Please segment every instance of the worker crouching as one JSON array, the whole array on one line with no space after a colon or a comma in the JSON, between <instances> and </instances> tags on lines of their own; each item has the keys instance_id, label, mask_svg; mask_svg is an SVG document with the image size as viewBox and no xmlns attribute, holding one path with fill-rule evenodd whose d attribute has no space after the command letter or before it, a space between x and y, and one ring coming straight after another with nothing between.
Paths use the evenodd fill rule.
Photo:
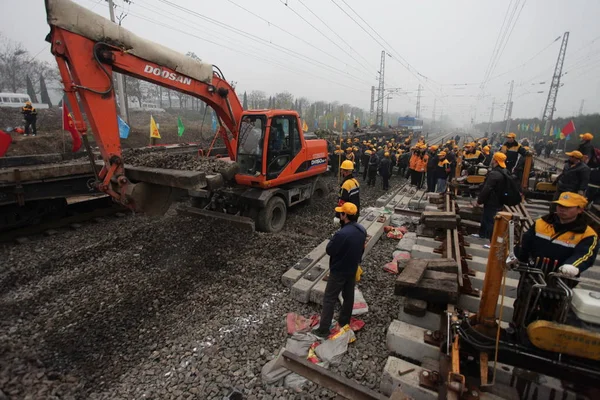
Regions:
<instances>
[{"instance_id":1,"label":"worker crouching","mask_svg":"<svg viewBox=\"0 0 600 400\"><path fill-rule=\"evenodd\" d=\"M341 227L333 236L326 247L326 252L329 256L329 275L323 301L323 307L319 328L312 332L323 338L329 336L335 305L340 294L342 294L343 303L338 320L340 327L350 323L354 302L355 279L357 270L363 254L367 236L365 228L358 223L358 207L352 203L348 202L334 209L339 215Z\"/></svg>"}]
</instances>

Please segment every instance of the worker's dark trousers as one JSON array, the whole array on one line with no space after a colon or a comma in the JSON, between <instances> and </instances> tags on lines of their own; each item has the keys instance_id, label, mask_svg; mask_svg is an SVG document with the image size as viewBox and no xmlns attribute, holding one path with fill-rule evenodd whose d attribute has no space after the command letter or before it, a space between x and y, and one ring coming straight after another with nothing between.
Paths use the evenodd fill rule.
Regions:
<instances>
[{"instance_id":1,"label":"worker's dark trousers","mask_svg":"<svg viewBox=\"0 0 600 400\"><path fill-rule=\"evenodd\" d=\"M334 312L334 308L339 296L340 292L342 293L343 303L338 320L340 327L349 324L352 313L354 301L355 277L355 272L346 276L330 273L327 283L323 301L323 308L321 316L319 330L324 331L329 331Z\"/></svg>"},{"instance_id":2,"label":"worker's dark trousers","mask_svg":"<svg viewBox=\"0 0 600 400\"><path fill-rule=\"evenodd\" d=\"M383 190L386 190L386 192L389 188L389 175L380 175L382 176L383 186Z\"/></svg>"},{"instance_id":3,"label":"worker's dark trousers","mask_svg":"<svg viewBox=\"0 0 600 400\"><path fill-rule=\"evenodd\" d=\"M364 165L363 176L363 180L366 180L368 175L368 164L366 164Z\"/></svg>"},{"instance_id":4,"label":"worker's dark trousers","mask_svg":"<svg viewBox=\"0 0 600 400\"><path fill-rule=\"evenodd\" d=\"M417 185L417 171L411 169L410 172L411 185Z\"/></svg>"},{"instance_id":5,"label":"worker's dark trousers","mask_svg":"<svg viewBox=\"0 0 600 400\"><path fill-rule=\"evenodd\" d=\"M368 186L375 186L376 182L377 172L377 170L369 170L368 175Z\"/></svg>"},{"instance_id":6,"label":"worker's dark trousers","mask_svg":"<svg viewBox=\"0 0 600 400\"><path fill-rule=\"evenodd\" d=\"M436 182L434 171L428 171L427 174L427 192L435 192Z\"/></svg>"},{"instance_id":7,"label":"worker's dark trousers","mask_svg":"<svg viewBox=\"0 0 600 400\"><path fill-rule=\"evenodd\" d=\"M415 171L415 177L417 189L421 189L423 185L425 178L425 172L423 172Z\"/></svg>"},{"instance_id":8,"label":"worker's dark trousers","mask_svg":"<svg viewBox=\"0 0 600 400\"><path fill-rule=\"evenodd\" d=\"M33 135L37 135L36 120L31 121L27 121L26 119L24 128L25 134L28 134L33 133ZM32 132L30 132L30 127L31 129Z\"/></svg>"},{"instance_id":9,"label":"worker's dark trousers","mask_svg":"<svg viewBox=\"0 0 600 400\"><path fill-rule=\"evenodd\" d=\"M397 175L400 176L405 176L406 172L406 166L404 165L400 165L398 166Z\"/></svg>"},{"instance_id":10,"label":"worker's dark trousers","mask_svg":"<svg viewBox=\"0 0 600 400\"><path fill-rule=\"evenodd\" d=\"M502 208L484 206L480 224L480 228L479 235L482 238L491 239L493 231L494 225L494 217Z\"/></svg>"}]
</instances>

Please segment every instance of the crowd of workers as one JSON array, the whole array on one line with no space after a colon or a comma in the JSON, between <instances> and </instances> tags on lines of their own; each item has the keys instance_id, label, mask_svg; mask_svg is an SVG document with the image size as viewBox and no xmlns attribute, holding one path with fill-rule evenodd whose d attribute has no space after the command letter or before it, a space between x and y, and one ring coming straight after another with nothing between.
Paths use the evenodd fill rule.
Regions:
<instances>
[{"instance_id":1,"label":"crowd of workers","mask_svg":"<svg viewBox=\"0 0 600 400\"><path fill-rule=\"evenodd\" d=\"M337 297L342 296L343 304L338 321L341 327L349 323L354 302L354 291L356 276L367 238L366 230L358 222L360 211L360 185L355 175L361 173L368 186L375 186L378 174L382 179L383 190L389 189L389 179L396 167L396 174L410 179L411 185L420 188L426 183L428 192L445 192L448 178L455 175L459 150L459 135L440 146L427 144L422 135L413 146L411 135L403 140L397 137L366 140L350 139L336 147L330 156L331 169L343 177L334 222L342 225L328 243L326 251L330 258L330 269L319 327L313 332L325 338L329 335ZM565 154L570 158L566 162L562 173L557 180L557 190L549 214L537 219L531 228L524 234L521 242L515 250L521 262L530 262L541 257L551 258L559 273L569 277L576 277L594 264L599 248L598 235L585 221L582 214L589 202L585 195L589 179L590 169L587 165L594 156L591 134L584 134L579 149ZM491 153L492 142L485 138L464 144L462 159L467 170L472 166L483 166L489 168L474 206L483 208L480 233L472 236L488 239L492 236L495 216L503 207L510 180L523 173L524 156L531 151L526 140L519 143L514 133L509 133L497 152Z\"/></svg>"}]
</instances>

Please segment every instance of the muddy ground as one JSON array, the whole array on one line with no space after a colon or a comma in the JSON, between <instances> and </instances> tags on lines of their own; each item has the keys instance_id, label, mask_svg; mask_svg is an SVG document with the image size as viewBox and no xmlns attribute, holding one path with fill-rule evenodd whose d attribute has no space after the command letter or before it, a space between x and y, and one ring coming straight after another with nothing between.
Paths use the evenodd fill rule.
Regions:
<instances>
[{"instance_id":1,"label":"muddy ground","mask_svg":"<svg viewBox=\"0 0 600 400\"><path fill-rule=\"evenodd\" d=\"M0 399L220 399L234 387L243 391L247 399L333 398L332 393L311 383L299 394L282 387L264 385L260 378L261 367L286 343L285 316L290 310L307 316L320 312L321 307L301 304L289 297L289 290L280 283L281 275L315 246L334 232L333 209L337 197L336 178L328 177L329 195L309 206L298 206L289 213L285 229L277 234L245 233L218 221L179 216L172 210L165 216L154 219L142 216L105 219L102 223L88 223L76 231L65 230L52 237L39 236L22 245L5 245L0 248L0 358ZM386 328L397 315L397 301L393 294L394 277L382 271L381 266L390 259L396 241L383 238L374 248L363 266L366 272L359 284L371 309L363 318L366 325L334 371L377 390L388 352L385 345ZM364 207L373 204L384 191L363 186L361 201Z\"/></svg>"}]
</instances>

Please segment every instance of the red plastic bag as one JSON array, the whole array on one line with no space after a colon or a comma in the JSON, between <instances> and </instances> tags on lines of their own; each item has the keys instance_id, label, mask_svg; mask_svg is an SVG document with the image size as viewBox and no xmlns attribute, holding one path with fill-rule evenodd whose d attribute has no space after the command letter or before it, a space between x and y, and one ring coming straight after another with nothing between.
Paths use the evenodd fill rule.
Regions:
<instances>
[{"instance_id":1,"label":"red plastic bag","mask_svg":"<svg viewBox=\"0 0 600 400\"><path fill-rule=\"evenodd\" d=\"M301 315L294 313L288 313L286 317L287 332L291 335L297 332L307 332L314 326L319 323L320 316L316 314L310 317L311 318L306 318Z\"/></svg>"},{"instance_id":2,"label":"red plastic bag","mask_svg":"<svg viewBox=\"0 0 600 400\"><path fill-rule=\"evenodd\" d=\"M0 157L3 157L7 152L12 142L12 137L8 134L3 131L0 130Z\"/></svg>"}]
</instances>

